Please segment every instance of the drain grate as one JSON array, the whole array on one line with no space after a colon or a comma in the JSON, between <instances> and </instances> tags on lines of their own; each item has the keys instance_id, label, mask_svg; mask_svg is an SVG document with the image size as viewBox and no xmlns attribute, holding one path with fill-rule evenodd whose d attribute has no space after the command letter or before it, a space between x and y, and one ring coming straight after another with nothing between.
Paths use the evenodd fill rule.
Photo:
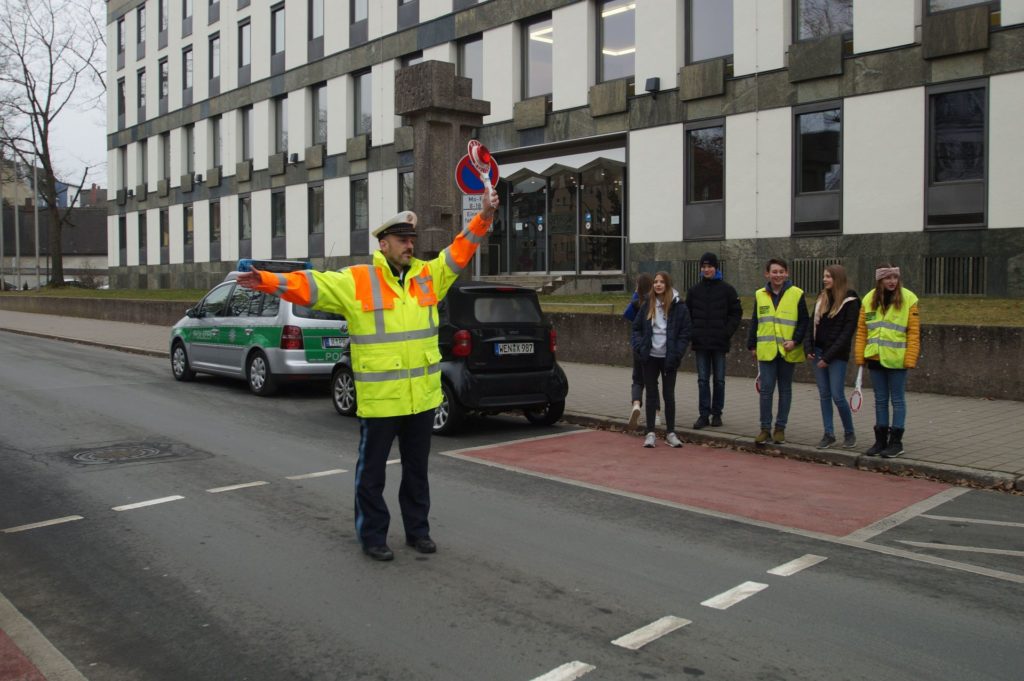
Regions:
<instances>
[{"instance_id":1,"label":"drain grate","mask_svg":"<svg viewBox=\"0 0 1024 681\"><path fill-rule=\"evenodd\" d=\"M89 465L125 463L143 460L151 460L167 458L176 456L175 452L165 450L151 444L122 444L120 445L112 445L80 451L73 454L71 458L77 463Z\"/></svg>"}]
</instances>

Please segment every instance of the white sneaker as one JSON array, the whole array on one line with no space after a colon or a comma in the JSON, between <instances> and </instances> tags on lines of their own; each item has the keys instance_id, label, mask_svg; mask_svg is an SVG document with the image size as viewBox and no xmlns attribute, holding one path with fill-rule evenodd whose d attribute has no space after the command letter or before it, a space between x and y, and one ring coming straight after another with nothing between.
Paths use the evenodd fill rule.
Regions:
<instances>
[{"instance_id":1,"label":"white sneaker","mask_svg":"<svg viewBox=\"0 0 1024 681\"><path fill-rule=\"evenodd\" d=\"M649 448L654 448L655 446L656 438L655 433L651 432L647 433L642 447Z\"/></svg>"},{"instance_id":2,"label":"white sneaker","mask_svg":"<svg viewBox=\"0 0 1024 681\"><path fill-rule=\"evenodd\" d=\"M632 429L636 428L641 414L641 409L639 405L633 405L628 421L628 427Z\"/></svg>"},{"instance_id":3,"label":"white sneaker","mask_svg":"<svg viewBox=\"0 0 1024 681\"><path fill-rule=\"evenodd\" d=\"M666 441L669 446L674 448L678 448L682 447L682 443L674 432L669 432L666 437Z\"/></svg>"}]
</instances>

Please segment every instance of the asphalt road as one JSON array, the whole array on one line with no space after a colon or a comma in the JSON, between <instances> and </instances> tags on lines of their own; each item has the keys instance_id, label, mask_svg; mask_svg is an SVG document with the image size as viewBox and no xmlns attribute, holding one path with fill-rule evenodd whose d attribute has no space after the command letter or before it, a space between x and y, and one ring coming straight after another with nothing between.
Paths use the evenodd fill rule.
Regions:
<instances>
[{"instance_id":1,"label":"asphalt road","mask_svg":"<svg viewBox=\"0 0 1024 681\"><path fill-rule=\"evenodd\" d=\"M440 553L424 557L402 546L397 507L397 466L388 489L396 561L380 565L361 556L352 525L352 471L357 458L358 424L333 412L326 388L290 388L281 398L259 399L248 394L243 383L208 378L176 384L163 360L0 333L0 531L52 519L82 517L49 526L0 532L0 592L90 681L213 679L471 679L475 680L596 679L1019 679L1024 662L1021 640L1024 587L1011 576L1024 574L1024 498L970 491L869 539L885 552L746 522L440 455L432 457L432 532ZM459 438L435 439L433 451L506 443L571 429L534 427L512 416L475 421ZM948 553L927 544L1000 547L991 553L958 551L955 560L995 571L988 575L913 559ZM805 556L818 556L788 576L767 572ZM750 597L728 597L742 584ZM643 636L655 622L663 635Z\"/></svg>"}]
</instances>

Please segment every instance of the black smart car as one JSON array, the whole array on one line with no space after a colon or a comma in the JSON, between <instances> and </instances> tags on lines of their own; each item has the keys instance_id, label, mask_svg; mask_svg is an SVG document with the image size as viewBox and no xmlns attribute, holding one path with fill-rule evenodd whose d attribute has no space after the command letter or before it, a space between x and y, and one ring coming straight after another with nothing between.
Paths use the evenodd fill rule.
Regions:
<instances>
[{"instance_id":1,"label":"black smart car","mask_svg":"<svg viewBox=\"0 0 1024 681\"><path fill-rule=\"evenodd\" d=\"M556 333L542 312L535 292L524 287L470 282L454 284L439 306L439 348L442 354L441 368L443 399L435 414L434 433L452 434L469 413L488 414L520 410L531 423L550 426L563 415L568 387L567 377L555 359ZM337 411L343 415L355 415L356 398L350 358L347 354L333 367L332 400Z\"/></svg>"}]
</instances>

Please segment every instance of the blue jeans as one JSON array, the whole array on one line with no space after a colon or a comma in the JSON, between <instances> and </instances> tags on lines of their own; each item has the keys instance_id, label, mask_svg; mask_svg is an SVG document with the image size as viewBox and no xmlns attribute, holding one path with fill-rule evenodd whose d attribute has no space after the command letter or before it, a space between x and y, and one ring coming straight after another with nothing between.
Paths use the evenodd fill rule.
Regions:
<instances>
[{"instance_id":1,"label":"blue jeans","mask_svg":"<svg viewBox=\"0 0 1024 681\"><path fill-rule=\"evenodd\" d=\"M761 377L760 404L760 424L763 431L771 428L774 392L777 384L779 393L779 401L778 410L775 421L776 428L785 428L792 401L792 387L795 364L787 362L782 356L778 356L770 362L759 361L759 368Z\"/></svg>"},{"instance_id":2,"label":"blue jeans","mask_svg":"<svg viewBox=\"0 0 1024 681\"><path fill-rule=\"evenodd\" d=\"M832 406L833 402L838 411L844 428L844 435L854 434L854 428L851 411L845 395L845 378L848 362L844 360L832 360L826 368L819 368L816 358L813 362L815 376L819 394L821 410L825 434L834 435L833 411ZM820 357L822 351L816 348L815 353L816 357Z\"/></svg>"},{"instance_id":3,"label":"blue jeans","mask_svg":"<svg viewBox=\"0 0 1024 681\"><path fill-rule=\"evenodd\" d=\"M879 366L869 367L875 399L875 421L876 425L885 427L890 425L889 416L889 404L892 403L892 428L905 429L906 412L905 391L907 377L907 369L889 369Z\"/></svg>"},{"instance_id":4,"label":"blue jeans","mask_svg":"<svg viewBox=\"0 0 1024 681\"><path fill-rule=\"evenodd\" d=\"M695 351L696 367L698 377L699 401L699 415L706 418L712 415L721 417L724 405L725 379L725 365L726 353L721 351L701 351ZM713 372L713 394L711 384L712 370Z\"/></svg>"}]
</instances>

